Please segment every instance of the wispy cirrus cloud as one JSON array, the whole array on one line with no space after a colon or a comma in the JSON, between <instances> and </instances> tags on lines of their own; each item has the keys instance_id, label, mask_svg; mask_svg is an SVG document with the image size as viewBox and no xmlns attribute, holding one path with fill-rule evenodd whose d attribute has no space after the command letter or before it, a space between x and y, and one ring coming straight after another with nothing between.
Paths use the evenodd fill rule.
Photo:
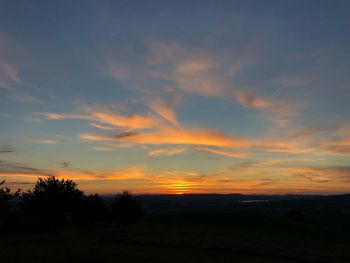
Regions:
<instances>
[{"instance_id":1,"label":"wispy cirrus cloud","mask_svg":"<svg viewBox=\"0 0 350 263\"><path fill-rule=\"evenodd\" d=\"M238 90L232 91L232 95L237 99L239 103L248 108L260 109L264 109L271 108L275 106L276 102L271 99L266 98L259 96L255 93L252 91Z\"/></svg>"},{"instance_id":2,"label":"wispy cirrus cloud","mask_svg":"<svg viewBox=\"0 0 350 263\"><path fill-rule=\"evenodd\" d=\"M116 113L98 112L91 112L90 115L92 118L100 122L114 126L132 129L141 129L153 127L156 123L156 120L150 116L140 115L139 114L121 115Z\"/></svg>"},{"instance_id":3,"label":"wispy cirrus cloud","mask_svg":"<svg viewBox=\"0 0 350 263\"><path fill-rule=\"evenodd\" d=\"M58 142L58 141L54 139L42 138L34 138L25 137L21 138L21 140L29 143L38 144L49 144L47 145L53 144L57 144Z\"/></svg>"},{"instance_id":4,"label":"wispy cirrus cloud","mask_svg":"<svg viewBox=\"0 0 350 263\"><path fill-rule=\"evenodd\" d=\"M176 127L180 127L180 123L177 119L176 114L174 110L175 105L179 102L180 98L178 94L175 90L169 88L168 90L170 97L166 100L164 100L160 98L153 99L149 102L148 106L152 109L151 110L159 115L170 123L174 125Z\"/></svg>"},{"instance_id":5,"label":"wispy cirrus cloud","mask_svg":"<svg viewBox=\"0 0 350 263\"><path fill-rule=\"evenodd\" d=\"M339 139L327 140L321 141L318 145L319 149L330 152L336 154L350 154L350 138L348 139Z\"/></svg>"},{"instance_id":6,"label":"wispy cirrus cloud","mask_svg":"<svg viewBox=\"0 0 350 263\"><path fill-rule=\"evenodd\" d=\"M39 177L52 176L68 178L78 180L84 179L85 180L101 179L108 180L106 179L114 180L116 179L121 180L135 178L142 178L145 174L145 168L133 167L106 172L100 171L78 170L67 169L61 170L54 170L42 169L25 164L13 162L4 161L0 161L0 177L6 177L10 176L14 178L17 176L35 179ZM62 168L68 168L70 162L62 162Z\"/></svg>"},{"instance_id":7,"label":"wispy cirrus cloud","mask_svg":"<svg viewBox=\"0 0 350 263\"><path fill-rule=\"evenodd\" d=\"M244 147L248 145L248 142L243 139L236 139L217 131L211 131L209 130L196 128L192 129L178 129L164 126L156 129L157 130L146 131L138 133L121 133L113 135L101 135L85 133L80 134L80 137L85 140L96 141L113 141L118 140L127 142L131 142L139 144L162 145L170 144L189 145L207 145L212 146L235 147Z\"/></svg>"},{"instance_id":8,"label":"wispy cirrus cloud","mask_svg":"<svg viewBox=\"0 0 350 263\"><path fill-rule=\"evenodd\" d=\"M13 40L10 36L0 29L0 37L1 41L0 46L0 90L2 89L4 93L6 98L12 100L19 102L31 104L40 104L43 102L32 94L32 86L24 76L23 72L26 67L28 67L28 63L23 61L27 60L23 57L26 55L21 52L17 52L22 49L19 46L18 42Z\"/></svg>"},{"instance_id":9,"label":"wispy cirrus cloud","mask_svg":"<svg viewBox=\"0 0 350 263\"><path fill-rule=\"evenodd\" d=\"M319 151L318 147L304 138L290 138L282 139L260 138L247 138L234 136L220 131L195 127L188 127L178 128L170 126L162 125L150 129L138 131L128 131L116 133L103 134L89 133L80 133L79 138L85 141L106 142L115 143L119 142L126 143L130 143L136 145L155 145L159 146L176 145L187 145L193 147L194 150L204 152L230 157L239 158L246 157L249 155L247 151L260 151L277 154L310 154ZM236 151L239 148L239 152Z\"/></svg>"},{"instance_id":10,"label":"wispy cirrus cloud","mask_svg":"<svg viewBox=\"0 0 350 263\"><path fill-rule=\"evenodd\" d=\"M158 99L171 110L173 119L150 107L151 111L140 114L135 113L131 114L122 114L108 110L101 110L101 107L90 107L86 106L78 113L49 113L47 112L35 114L50 120L76 119L90 122L89 126L105 131L102 133L98 133L84 132L79 134L79 138L84 141L104 142L113 144L118 143L127 143L137 145L187 145L195 147L201 151L228 157L241 157L246 156L246 153L231 151L237 149L258 149L266 152L279 153L306 154L314 151L316 148L306 141L307 137L301 135L290 138L283 139L259 138L244 138L232 135L218 130L198 127L188 126L179 122L176 118L175 112L172 108L178 99L176 94L172 94L168 101ZM107 144L107 148L115 148L110 147Z\"/></svg>"},{"instance_id":11,"label":"wispy cirrus cloud","mask_svg":"<svg viewBox=\"0 0 350 263\"><path fill-rule=\"evenodd\" d=\"M92 148L93 150L103 152L110 152L116 150L115 148L111 147L106 147L96 146Z\"/></svg>"},{"instance_id":12,"label":"wispy cirrus cloud","mask_svg":"<svg viewBox=\"0 0 350 263\"><path fill-rule=\"evenodd\" d=\"M106 71L112 76L123 82L126 87L146 89L142 83L148 83L149 80L155 79L170 82L175 89L182 92L220 98L237 102L245 108L263 111L276 125L285 127L289 122L297 117L302 107L302 103L280 99L274 94L264 95L260 94L254 89L247 87L239 87L234 81L237 76L255 62L251 55L242 55L229 59L225 56L217 54L213 54L199 49L186 47L178 43L148 42L149 52L143 57L138 57L122 63L118 62L109 61ZM168 119L174 123L174 116L168 113ZM155 108L160 106L156 104Z\"/></svg>"},{"instance_id":13,"label":"wispy cirrus cloud","mask_svg":"<svg viewBox=\"0 0 350 263\"><path fill-rule=\"evenodd\" d=\"M60 178L72 179L78 182L82 190L94 192L99 190L103 193L111 193L119 191L126 187L137 193L184 193L188 192L195 193L215 192L228 193L236 192L247 193L322 193L343 193L347 192L350 182L350 170L348 166L340 167L334 167L330 166L322 167L305 166L285 167L286 166L268 167L242 166L241 168L237 167L233 170L220 170L209 173L203 173L192 171L179 171L173 170L153 171L147 167L139 167L135 166L119 169L107 171L97 171L70 169L66 167L62 170L49 170L37 168L23 164L0 161L0 177L7 179L10 178L12 183L11 187L27 184L29 187L39 177L53 175ZM104 183L109 182L107 187Z\"/></svg>"},{"instance_id":14,"label":"wispy cirrus cloud","mask_svg":"<svg viewBox=\"0 0 350 263\"><path fill-rule=\"evenodd\" d=\"M16 101L24 103L34 104L38 104L43 103L39 99L28 93L28 90L23 88L27 86L27 85L19 73L18 68L6 61L2 60L1 55L0 56L0 88L4 89L6 94L6 98Z\"/></svg>"},{"instance_id":15,"label":"wispy cirrus cloud","mask_svg":"<svg viewBox=\"0 0 350 263\"><path fill-rule=\"evenodd\" d=\"M195 147L194 149L198 151L211 153L228 157L237 158L247 157L247 153L239 152L234 152L226 150L218 149L218 148L200 147Z\"/></svg>"},{"instance_id":16,"label":"wispy cirrus cloud","mask_svg":"<svg viewBox=\"0 0 350 263\"><path fill-rule=\"evenodd\" d=\"M12 145L8 144L2 144L4 145L0 145L0 153L13 153L15 151Z\"/></svg>"},{"instance_id":17,"label":"wispy cirrus cloud","mask_svg":"<svg viewBox=\"0 0 350 263\"><path fill-rule=\"evenodd\" d=\"M163 149L159 149L153 150L148 152L148 156L156 157L157 156L171 156L184 153L185 151L186 153L186 148L167 148Z\"/></svg>"},{"instance_id":18,"label":"wispy cirrus cloud","mask_svg":"<svg viewBox=\"0 0 350 263\"><path fill-rule=\"evenodd\" d=\"M24 103L35 104L42 104L42 101L34 97L33 96L22 91L16 91L11 93L6 97L11 99L13 99L12 100Z\"/></svg>"},{"instance_id":19,"label":"wispy cirrus cloud","mask_svg":"<svg viewBox=\"0 0 350 263\"><path fill-rule=\"evenodd\" d=\"M93 109L87 109L85 113L79 114L70 114L72 113L65 114L48 112L40 113L35 114L41 116L49 120L58 120L73 119L93 121L108 125L114 127L118 127L128 129L140 129L152 127L156 124L157 120L151 116L147 116L138 114L133 114L123 115L118 113L105 111L93 111ZM103 126L95 123L89 126L97 128L104 129L108 129L111 127Z\"/></svg>"},{"instance_id":20,"label":"wispy cirrus cloud","mask_svg":"<svg viewBox=\"0 0 350 263\"><path fill-rule=\"evenodd\" d=\"M89 126L94 128L103 130L107 130L111 131L109 130L113 130L117 129L115 127L107 126L95 123L89 123Z\"/></svg>"},{"instance_id":21,"label":"wispy cirrus cloud","mask_svg":"<svg viewBox=\"0 0 350 263\"><path fill-rule=\"evenodd\" d=\"M22 78L19 75L18 69L13 65L12 65L8 62L4 60L0 60L0 75L1 85L3 88L10 89L9 84L12 82L16 84L22 84L23 82Z\"/></svg>"},{"instance_id":22,"label":"wispy cirrus cloud","mask_svg":"<svg viewBox=\"0 0 350 263\"><path fill-rule=\"evenodd\" d=\"M24 177L28 177L49 176L54 175L49 170L37 168L24 164L15 162L5 161L0 161L0 175L1 177L5 177L9 176L10 177L13 175L20 175Z\"/></svg>"},{"instance_id":23,"label":"wispy cirrus cloud","mask_svg":"<svg viewBox=\"0 0 350 263\"><path fill-rule=\"evenodd\" d=\"M350 166L322 166L318 167L314 166L296 166L294 167L287 167L282 169L290 173L290 177L299 177L303 178L308 181L320 183L338 182L338 184L346 183L350 183Z\"/></svg>"}]
</instances>

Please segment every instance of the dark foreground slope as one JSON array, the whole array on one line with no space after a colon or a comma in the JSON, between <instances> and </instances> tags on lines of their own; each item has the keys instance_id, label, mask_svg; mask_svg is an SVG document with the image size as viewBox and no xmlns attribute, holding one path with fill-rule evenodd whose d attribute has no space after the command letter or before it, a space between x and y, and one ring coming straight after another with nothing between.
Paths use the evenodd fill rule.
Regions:
<instances>
[{"instance_id":1,"label":"dark foreground slope","mask_svg":"<svg viewBox=\"0 0 350 263\"><path fill-rule=\"evenodd\" d=\"M298 196L274 197L266 201L267 196L220 196L213 196L147 196L140 197L145 207L145 215L135 224L122 231L109 223L102 223L91 228L71 229L62 229L56 235L40 234L32 234L0 237L0 262L139 262L268 262L296 262L323 263L350 262L349 196L318 197L302 197Z\"/></svg>"}]
</instances>

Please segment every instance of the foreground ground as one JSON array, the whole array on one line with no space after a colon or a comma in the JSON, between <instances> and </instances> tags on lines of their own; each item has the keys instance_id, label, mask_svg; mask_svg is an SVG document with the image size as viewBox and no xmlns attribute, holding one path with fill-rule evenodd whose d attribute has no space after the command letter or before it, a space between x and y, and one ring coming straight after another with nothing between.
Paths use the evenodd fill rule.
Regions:
<instances>
[{"instance_id":1,"label":"foreground ground","mask_svg":"<svg viewBox=\"0 0 350 263\"><path fill-rule=\"evenodd\" d=\"M62 230L56 235L32 235L4 237L0 237L0 256L1 262L126 262L269 262L308 262L312 263L341 262L350 262L350 232L343 230L310 223L299 223L276 217L265 216L237 211L188 211L174 212L153 213L147 215L135 225L130 227L122 233L112 226L104 225L99 226L92 230L83 229L79 230Z\"/></svg>"}]
</instances>

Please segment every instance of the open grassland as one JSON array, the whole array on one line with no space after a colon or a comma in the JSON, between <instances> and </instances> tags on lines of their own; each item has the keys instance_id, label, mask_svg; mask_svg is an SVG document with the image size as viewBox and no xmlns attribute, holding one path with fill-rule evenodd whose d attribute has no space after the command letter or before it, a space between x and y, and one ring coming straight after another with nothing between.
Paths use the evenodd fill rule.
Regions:
<instances>
[{"instance_id":1,"label":"open grassland","mask_svg":"<svg viewBox=\"0 0 350 263\"><path fill-rule=\"evenodd\" d=\"M56 235L48 235L44 234L4 237L0 237L0 254L1 262L147 262L281 262L308 262L313 263L320 262L350 262L350 233L336 229L309 223L299 223L286 220L282 218L263 216L244 212L206 211L188 212L170 212L146 215L136 224L122 231L109 225L103 225L97 226L93 229L63 230Z\"/></svg>"}]
</instances>

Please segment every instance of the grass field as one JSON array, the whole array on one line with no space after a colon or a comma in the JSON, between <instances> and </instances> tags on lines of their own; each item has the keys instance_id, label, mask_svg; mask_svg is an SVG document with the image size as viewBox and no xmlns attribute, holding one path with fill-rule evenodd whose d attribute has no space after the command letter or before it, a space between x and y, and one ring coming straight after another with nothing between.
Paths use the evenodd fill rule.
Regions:
<instances>
[{"instance_id":1,"label":"grass field","mask_svg":"<svg viewBox=\"0 0 350 263\"><path fill-rule=\"evenodd\" d=\"M173 212L155 213L146 215L136 224L121 232L117 228L107 225L101 225L93 229L63 230L56 235L34 235L3 237L0 238L0 254L1 262L263 262L321 262L350 262L350 233L333 228L329 228L315 224L290 222L282 218L263 216L246 212L204 211L188 212Z\"/></svg>"}]
</instances>

